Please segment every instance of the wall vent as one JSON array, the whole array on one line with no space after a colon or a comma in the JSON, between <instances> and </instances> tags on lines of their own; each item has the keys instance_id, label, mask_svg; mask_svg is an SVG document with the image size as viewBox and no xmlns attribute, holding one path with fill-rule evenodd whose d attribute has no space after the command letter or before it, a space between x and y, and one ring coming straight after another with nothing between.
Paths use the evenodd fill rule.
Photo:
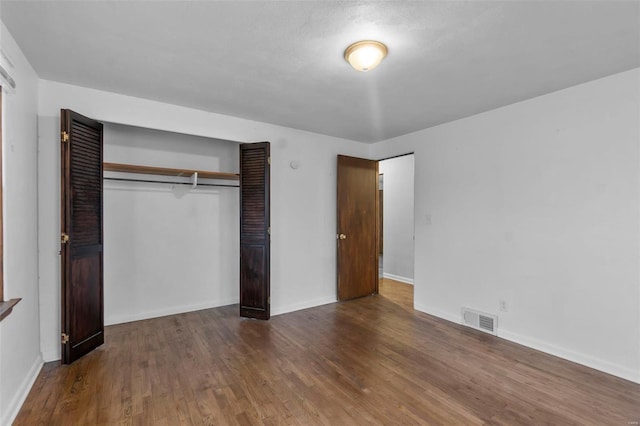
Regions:
<instances>
[{"instance_id":1,"label":"wall vent","mask_svg":"<svg viewBox=\"0 0 640 426\"><path fill-rule=\"evenodd\" d=\"M490 334L497 335L497 316L488 314L471 309L462 307L462 314L463 324L476 329Z\"/></svg>"}]
</instances>

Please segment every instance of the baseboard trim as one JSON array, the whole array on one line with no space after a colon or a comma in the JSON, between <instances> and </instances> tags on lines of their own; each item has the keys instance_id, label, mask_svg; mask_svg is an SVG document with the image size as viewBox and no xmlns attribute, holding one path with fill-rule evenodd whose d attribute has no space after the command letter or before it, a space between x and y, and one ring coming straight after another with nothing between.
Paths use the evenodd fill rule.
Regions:
<instances>
[{"instance_id":1,"label":"baseboard trim","mask_svg":"<svg viewBox=\"0 0 640 426\"><path fill-rule=\"evenodd\" d=\"M43 362L46 363L60 360L61 358L61 348L56 350L54 349L45 351L44 350L42 354Z\"/></svg>"},{"instance_id":2,"label":"baseboard trim","mask_svg":"<svg viewBox=\"0 0 640 426\"><path fill-rule=\"evenodd\" d=\"M457 315L453 315L446 312L435 309L421 304L416 304L414 301L414 309L419 311L448 321L457 324L461 325L462 323L461 318Z\"/></svg>"},{"instance_id":3,"label":"baseboard trim","mask_svg":"<svg viewBox=\"0 0 640 426\"><path fill-rule=\"evenodd\" d=\"M238 298L231 298L190 305L186 305L150 311L129 315L116 316L105 318L105 326L120 324L130 322L143 320L178 314L191 312L235 304L239 303Z\"/></svg>"},{"instance_id":4,"label":"baseboard trim","mask_svg":"<svg viewBox=\"0 0 640 426\"><path fill-rule=\"evenodd\" d=\"M8 406L7 412L5 416L3 416L1 424L6 425L11 425L14 421L33 386L44 364L41 353L36 358L32 366L20 386L13 399Z\"/></svg>"},{"instance_id":5,"label":"baseboard trim","mask_svg":"<svg viewBox=\"0 0 640 426\"><path fill-rule=\"evenodd\" d=\"M275 316L296 311L306 309L323 305L337 302L337 299L334 297L327 297L295 304L288 305L284 306L280 306L272 307L271 312L271 316Z\"/></svg>"},{"instance_id":6,"label":"baseboard trim","mask_svg":"<svg viewBox=\"0 0 640 426\"><path fill-rule=\"evenodd\" d=\"M408 284L414 285L414 279L412 278L405 277L388 273L384 272L383 273L383 278L391 279L397 281L402 282Z\"/></svg>"},{"instance_id":7,"label":"baseboard trim","mask_svg":"<svg viewBox=\"0 0 640 426\"><path fill-rule=\"evenodd\" d=\"M640 384L640 371L636 371L610 362L586 355L539 340L503 329L498 328L498 337L527 347L536 350L606 373L636 383ZM453 315L424 305L417 304L413 307L418 311L458 324L462 324L461 318L457 315Z\"/></svg>"},{"instance_id":8,"label":"baseboard trim","mask_svg":"<svg viewBox=\"0 0 640 426\"><path fill-rule=\"evenodd\" d=\"M498 337L502 338L521 345L544 352L575 363L640 384L640 371L636 371L610 362L577 352L530 337L526 336L506 330L498 328Z\"/></svg>"}]
</instances>

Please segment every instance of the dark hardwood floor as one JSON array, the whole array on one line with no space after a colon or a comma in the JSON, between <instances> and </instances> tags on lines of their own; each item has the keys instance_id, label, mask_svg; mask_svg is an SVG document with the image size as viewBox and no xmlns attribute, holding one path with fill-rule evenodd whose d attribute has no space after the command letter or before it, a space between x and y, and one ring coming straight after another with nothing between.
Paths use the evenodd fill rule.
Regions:
<instances>
[{"instance_id":1,"label":"dark hardwood floor","mask_svg":"<svg viewBox=\"0 0 640 426\"><path fill-rule=\"evenodd\" d=\"M43 369L14 424L19 425L98 425L129 424L170 425L188 424L207 425L294 424L298 425L401 424L486 424L505 425L532 424L629 425L640 420L640 385L636 384L417 312L384 296L378 295L277 316L266 322L238 318L238 305L107 327L105 345L69 366L49 363Z\"/></svg>"}]
</instances>

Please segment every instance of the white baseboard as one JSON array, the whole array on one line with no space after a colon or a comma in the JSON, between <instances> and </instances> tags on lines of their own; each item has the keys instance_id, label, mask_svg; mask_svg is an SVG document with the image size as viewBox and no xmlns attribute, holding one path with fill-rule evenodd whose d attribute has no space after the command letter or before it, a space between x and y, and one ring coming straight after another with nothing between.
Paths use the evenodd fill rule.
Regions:
<instances>
[{"instance_id":1,"label":"white baseboard","mask_svg":"<svg viewBox=\"0 0 640 426\"><path fill-rule=\"evenodd\" d=\"M640 371L638 371L587 355L564 348L558 346L553 344L506 330L498 328L498 337L572 362L640 384ZM417 310L457 324L462 324L460 316L447 313L422 305L417 304L413 307Z\"/></svg>"},{"instance_id":2,"label":"white baseboard","mask_svg":"<svg viewBox=\"0 0 640 426\"><path fill-rule=\"evenodd\" d=\"M335 296L332 297L329 297L317 299L300 303L283 306L272 307L271 312L271 316L275 316L304 309L310 308L327 304L338 302Z\"/></svg>"},{"instance_id":3,"label":"white baseboard","mask_svg":"<svg viewBox=\"0 0 640 426\"><path fill-rule=\"evenodd\" d=\"M239 303L238 298L234 298L212 301L192 305L174 306L157 310L153 310L135 314L105 317L105 326L113 325L130 322L184 313L213 308Z\"/></svg>"},{"instance_id":4,"label":"white baseboard","mask_svg":"<svg viewBox=\"0 0 640 426\"><path fill-rule=\"evenodd\" d=\"M452 322L458 324L462 324L461 320L460 315L453 315L446 312L442 311L429 307L425 305L417 304L414 301L414 309L433 316Z\"/></svg>"},{"instance_id":5,"label":"white baseboard","mask_svg":"<svg viewBox=\"0 0 640 426\"><path fill-rule=\"evenodd\" d=\"M46 363L60 360L61 358L61 348L56 348L58 349L52 349L44 351L42 353L43 362Z\"/></svg>"},{"instance_id":6,"label":"white baseboard","mask_svg":"<svg viewBox=\"0 0 640 426\"><path fill-rule=\"evenodd\" d=\"M39 374L43 365L43 360L42 355L39 354L36 358L32 366L24 379L20 385L13 399L9 404L6 413L3 417L1 423L3 425L12 425L29 393Z\"/></svg>"},{"instance_id":7,"label":"white baseboard","mask_svg":"<svg viewBox=\"0 0 640 426\"><path fill-rule=\"evenodd\" d=\"M414 283L414 279L412 278L405 277L388 273L384 272L383 273L383 278L391 279L397 281L413 285Z\"/></svg>"},{"instance_id":8,"label":"white baseboard","mask_svg":"<svg viewBox=\"0 0 640 426\"><path fill-rule=\"evenodd\" d=\"M530 337L506 330L498 328L498 337L556 356L612 375L640 384L640 371L636 371L613 363L561 347Z\"/></svg>"}]
</instances>

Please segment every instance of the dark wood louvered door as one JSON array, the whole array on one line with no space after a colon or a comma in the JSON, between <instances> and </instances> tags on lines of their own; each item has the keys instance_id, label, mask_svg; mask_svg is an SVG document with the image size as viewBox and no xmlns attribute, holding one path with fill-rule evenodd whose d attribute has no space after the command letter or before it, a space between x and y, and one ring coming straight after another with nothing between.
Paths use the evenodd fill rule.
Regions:
<instances>
[{"instance_id":1,"label":"dark wood louvered door","mask_svg":"<svg viewBox=\"0 0 640 426\"><path fill-rule=\"evenodd\" d=\"M104 343L103 292L103 127L100 123L69 110L61 110L61 206L62 310L62 359L64 364L69 364Z\"/></svg>"},{"instance_id":2,"label":"dark wood louvered door","mask_svg":"<svg viewBox=\"0 0 640 426\"><path fill-rule=\"evenodd\" d=\"M373 294L378 292L379 234L379 191L378 162L365 159L339 155L337 161L337 291L339 300L347 300Z\"/></svg>"},{"instance_id":3,"label":"dark wood louvered door","mask_svg":"<svg viewBox=\"0 0 640 426\"><path fill-rule=\"evenodd\" d=\"M270 146L269 142L240 144L240 316L266 320L270 318Z\"/></svg>"}]
</instances>

